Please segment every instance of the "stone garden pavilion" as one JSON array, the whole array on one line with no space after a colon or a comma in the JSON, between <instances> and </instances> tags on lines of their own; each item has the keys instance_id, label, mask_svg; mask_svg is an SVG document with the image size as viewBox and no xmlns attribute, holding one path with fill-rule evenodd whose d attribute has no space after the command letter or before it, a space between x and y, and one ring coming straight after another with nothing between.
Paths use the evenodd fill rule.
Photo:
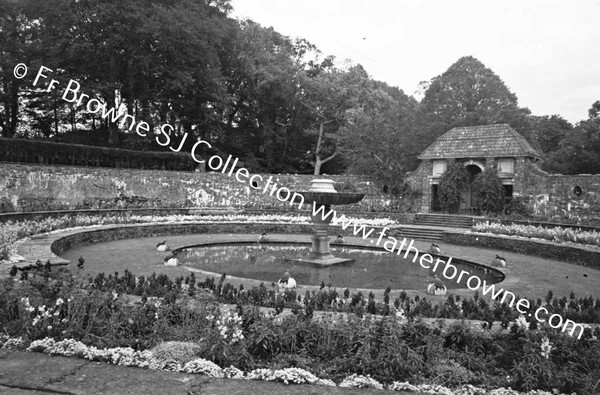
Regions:
<instances>
[{"instance_id":1,"label":"stone garden pavilion","mask_svg":"<svg viewBox=\"0 0 600 395\"><path fill-rule=\"evenodd\" d=\"M408 178L413 187L422 190L421 213L440 211L440 207L438 195L438 185L441 177L448 165L456 161L462 163L471 174L471 181L488 166L496 166L505 189L505 193L508 198L522 194L526 189L527 173L534 163L541 159L541 155L517 132L507 124L490 125L453 128L440 137L417 157L422 161L418 169L411 173ZM473 212L477 206L470 182L461 193L461 202L460 211L466 213Z\"/></svg>"}]
</instances>

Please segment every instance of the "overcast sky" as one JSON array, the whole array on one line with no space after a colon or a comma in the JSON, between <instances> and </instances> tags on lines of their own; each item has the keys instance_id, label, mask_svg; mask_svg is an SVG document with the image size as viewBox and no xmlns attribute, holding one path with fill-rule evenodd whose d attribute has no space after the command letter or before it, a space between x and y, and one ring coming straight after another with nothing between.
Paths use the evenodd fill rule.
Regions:
<instances>
[{"instance_id":1,"label":"overcast sky","mask_svg":"<svg viewBox=\"0 0 600 395\"><path fill-rule=\"evenodd\" d=\"M420 81L428 80L442 73L461 56L472 55L494 71L518 97L520 106L528 107L535 115L559 114L573 123L587 118L587 111L593 102L600 99L600 0L388 0L231 0L234 17L248 18L288 36L306 38L324 53L334 55L340 60L349 58L355 63L361 63L372 77L399 87L407 94L414 95Z\"/></svg>"}]
</instances>

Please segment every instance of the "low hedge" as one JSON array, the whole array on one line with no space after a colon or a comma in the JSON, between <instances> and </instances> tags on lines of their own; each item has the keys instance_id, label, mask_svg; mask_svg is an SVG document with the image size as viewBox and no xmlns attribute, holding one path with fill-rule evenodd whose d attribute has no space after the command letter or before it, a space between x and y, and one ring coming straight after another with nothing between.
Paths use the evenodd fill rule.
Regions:
<instances>
[{"instance_id":1,"label":"low hedge","mask_svg":"<svg viewBox=\"0 0 600 395\"><path fill-rule=\"evenodd\" d=\"M177 170L192 171L196 168L197 164L191 157L189 153L176 153L168 151L163 152L147 151L138 151L114 148L98 147L75 144L56 143L47 141L8 138L0 138L0 162L40 163L40 164L123 168Z\"/></svg>"}]
</instances>

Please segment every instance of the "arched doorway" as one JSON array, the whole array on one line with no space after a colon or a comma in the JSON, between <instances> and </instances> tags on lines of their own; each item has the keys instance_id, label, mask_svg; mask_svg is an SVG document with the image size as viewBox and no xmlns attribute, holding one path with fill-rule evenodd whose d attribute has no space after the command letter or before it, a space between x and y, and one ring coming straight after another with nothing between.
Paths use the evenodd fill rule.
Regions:
<instances>
[{"instance_id":1,"label":"arched doorway","mask_svg":"<svg viewBox=\"0 0 600 395\"><path fill-rule=\"evenodd\" d=\"M461 192L461 201L460 210L464 212L468 212L470 213L476 210L478 205L476 200L476 196L475 191L473 187L473 182L476 178L484 169L484 167L481 163L473 161L465 162L465 167L470 175L469 179L466 186Z\"/></svg>"}]
</instances>

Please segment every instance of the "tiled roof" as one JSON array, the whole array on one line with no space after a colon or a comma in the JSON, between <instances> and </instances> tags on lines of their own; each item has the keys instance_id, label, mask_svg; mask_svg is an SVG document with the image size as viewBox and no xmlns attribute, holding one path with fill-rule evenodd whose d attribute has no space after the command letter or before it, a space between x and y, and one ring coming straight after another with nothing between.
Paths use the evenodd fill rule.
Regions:
<instances>
[{"instance_id":1,"label":"tiled roof","mask_svg":"<svg viewBox=\"0 0 600 395\"><path fill-rule=\"evenodd\" d=\"M453 128L439 138L420 154L419 159L454 158L499 157L541 157L539 153L525 140L526 139L507 124L498 124L496 125L490 125Z\"/></svg>"}]
</instances>

